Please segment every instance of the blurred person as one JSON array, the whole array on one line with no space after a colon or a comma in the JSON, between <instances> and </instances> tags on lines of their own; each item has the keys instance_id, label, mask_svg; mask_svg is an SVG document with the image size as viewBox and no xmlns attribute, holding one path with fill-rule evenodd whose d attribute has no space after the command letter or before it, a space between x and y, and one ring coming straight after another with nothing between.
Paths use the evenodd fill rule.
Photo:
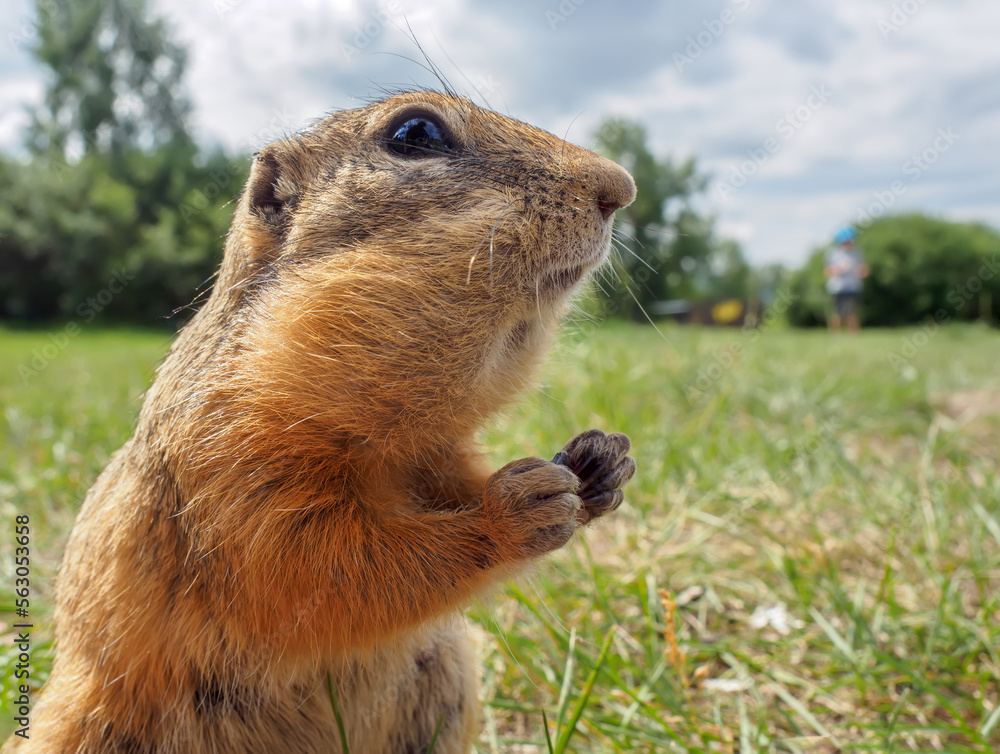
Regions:
<instances>
[{"instance_id":1,"label":"blurred person","mask_svg":"<svg viewBox=\"0 0 1000 754\"><path fill-rule=\"evenodd\" d=\"M852 333L857 333L860 328L858 310L864 278L868 276L869 270L856 243L857 233L853 227L847 226L837 231L834 237L834 245L828 253L825 267L826 285L827 292L831 295L833 309L829 321L830 329L839 332L844 322Z\"/></svg>"}]
</instances>

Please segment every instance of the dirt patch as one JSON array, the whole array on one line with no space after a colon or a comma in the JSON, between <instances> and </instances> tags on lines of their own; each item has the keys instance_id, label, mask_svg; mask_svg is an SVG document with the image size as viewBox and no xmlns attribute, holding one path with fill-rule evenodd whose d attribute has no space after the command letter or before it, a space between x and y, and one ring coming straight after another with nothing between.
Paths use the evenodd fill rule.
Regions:
<instances>
[{"instance_id":1,"label":"dirt patch","mask_svg":"<svg viewBox=\"0 0 1000 754\"><path fill-rule=\"evenodd\" d=\"M1000 464L1000 448L997 444L997 438L1000 431L1000 388L993 388L950 392L931 396L930 401L940 415L949 418L953 423L949 429L958 433L968 441L964 447L976 458L989 464ZM977 474L973 474L974 481Z\"/></svg>"},{"instance_id":2,"label":"dirt patch","mask_svg":"<svg viewBox=\"0 0 1000 754\"><path fill-rule=\"evenodd\" d=\"M976 390L956 391L934 395L930 400L937 410L955 420L969 421L979 417L1000 417L1000 388L986 388Z\"/></svg>"}]
</instances>

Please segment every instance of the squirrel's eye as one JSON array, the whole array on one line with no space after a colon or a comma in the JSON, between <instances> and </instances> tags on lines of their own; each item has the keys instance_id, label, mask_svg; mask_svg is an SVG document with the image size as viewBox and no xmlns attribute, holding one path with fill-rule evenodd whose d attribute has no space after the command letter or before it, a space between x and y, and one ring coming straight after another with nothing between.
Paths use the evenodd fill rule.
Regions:
<instances>
[{"instance_id":1,"label":"squirrel's eye","mask_svg":"<svg viewBox=\"0 0 1000 754\"><path fill-rule=\"evenodd\" d=\"M410 156L427 156L435 154L447 154L455 152L443 127L433 119L425 116L420 116L408 119L396 128L387 144L389 149L401 155Z\"/></svg>"}]
</instances>

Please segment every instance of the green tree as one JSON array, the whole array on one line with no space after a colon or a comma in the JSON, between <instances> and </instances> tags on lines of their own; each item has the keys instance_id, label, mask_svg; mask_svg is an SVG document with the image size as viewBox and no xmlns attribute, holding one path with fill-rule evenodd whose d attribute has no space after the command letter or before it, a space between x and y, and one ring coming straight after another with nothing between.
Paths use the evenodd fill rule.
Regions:
<instances>
[{"instance_id":1,"label":"green tree","mask_svg":"<svg viewBox=\"0 0 1000 754\"><path fill-rule=\"evenodd\" d=\"M641 320L655 302L677 297L745 296L748 268L736 243L715 238L713 218L698 213L693 205L694 198L705 190L708 178L699 172L694 158L678 163L669 158L658 158L648 149L646 132L640 124L620 119L610 119L601 125L596 134L599 151L628 170L636 181L637 195L635 202L618 213L615 240L616 251L612 268L600 282L600 294L608 311Z\"/></svg>"},{"instance_id":2,"label":"green tree","mask_svg":"<svg viewBox=\"0 0 1000 754\"><path fill-rule=\"evenodd\" d=\"M126 153L131 150L152 151L172 143L190 141L184 122L190 107L180 90L186 60L184 51L168 39L162 20L150 19L145 0L47 0L38 3L39 19L35 56L49 68L49 83L43 105L33 113L29 144L36 153L72 159L92 152L111 156L113 168L123 168Z\"/></svg>"},{"instance_id":3,"label":"green tree","mask_svg":"<svg viewBox=\"0 0 1000 754\"><path fill-rule=\"evenodd\" d=\"M37 56L50 67L49 89L28 130L31 162L0 158L0 307L0 315L25 320L62 317L91 319L95 316L161 323L172 311L188 304L216 269L232 211L231 200L246 179L247 160L229 158L220 152L202 154L184 127L188 104L180 88L184 66L184 52L169 40L163 22L148 17L145 0L39 0Z\"/></svg>"},{"instance_id":4,"label":"green tree","mask_svg":"<svg viewBox=\"0 0 1000 754\"><path fill-rule=\"evenodd\" d=\"M982 224L952 222L919 214L907 214L880 218L859 233L858 244L871 271L865 281L861 303L861 319L867 325L890 326L913 324L931 318L941 321L987 319L995 322L1000 316L1000 232ZM827 248L815 249L805 266L791 277L791 292L795 301L788 311L791 323L802 326L825 324L830 300L825 291L824 268Z\"/></svg>"}]
</instances>

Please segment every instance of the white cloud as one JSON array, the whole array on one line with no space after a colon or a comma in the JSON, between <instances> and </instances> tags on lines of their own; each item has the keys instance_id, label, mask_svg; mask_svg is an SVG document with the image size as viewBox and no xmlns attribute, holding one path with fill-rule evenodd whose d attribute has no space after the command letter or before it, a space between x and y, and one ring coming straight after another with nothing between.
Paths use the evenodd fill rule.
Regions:
<instances>
[{"instance_id":1,"label":"white cloud","mask_svg":"<svg viewBox=\"0 0 1000 754\"><path fill-rule=\"evenodd\" d=\"M24 130L31 120L28 108L41 102L44 95L44 87L39 77L31 75L21 75L0 81L0 145L16 148L22 144Z\"/></svg>"}]
</instances>

